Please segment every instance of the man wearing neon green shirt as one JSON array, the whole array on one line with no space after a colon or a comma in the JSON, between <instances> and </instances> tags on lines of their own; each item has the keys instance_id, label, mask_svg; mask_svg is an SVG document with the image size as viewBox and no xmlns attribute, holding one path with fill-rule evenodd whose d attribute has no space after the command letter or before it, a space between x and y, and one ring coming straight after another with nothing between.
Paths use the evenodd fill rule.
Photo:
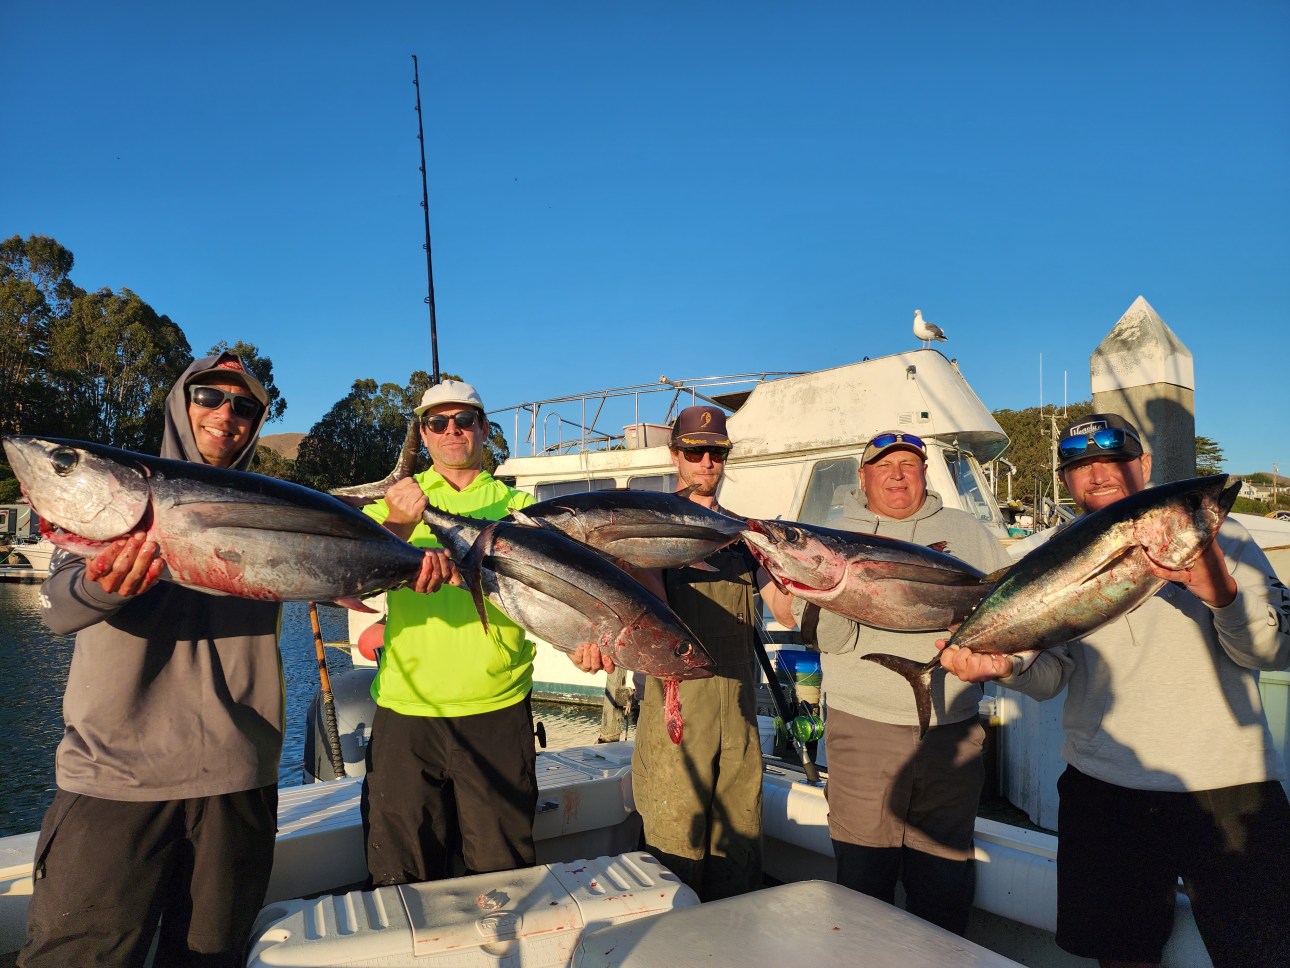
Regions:
<instances>
[{"instance_id":1,"label":"man wearing neon green shirt","mask_svg":"<svg viewBox=\"0 0 1290 968\"><path fill-rule=\"evenodd\" d=\"M524 631L488 604L488 630L483 627L469 592L457 586L456 569L420 517L427 504L463 516L493 520L533 503L533 496L496 481L481 465L489 427L478 391L466 382L446 380L426 391L417 409L421 436L433 462L431 470L398 482L366 512L395 535L432 551L416 588L388 593L385 645L371 691L376 704L361 803L369 876L374 886L443 879L452 875L453 856L459 852L469 874L534 865L533 821L537 795L530 695L535 647Z\"/></svg>"}]
</instances>

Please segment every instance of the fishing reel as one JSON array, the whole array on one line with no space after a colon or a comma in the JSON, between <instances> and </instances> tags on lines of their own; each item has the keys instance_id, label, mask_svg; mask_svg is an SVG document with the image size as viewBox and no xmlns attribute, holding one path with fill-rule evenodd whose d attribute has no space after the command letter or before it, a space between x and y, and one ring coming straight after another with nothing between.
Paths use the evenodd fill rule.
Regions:
<instances>
[{"instance_id":1,"label":"fishing reel","mask_svg":"<svg viewBox=\"0 0 1290 968\"><path fill-rule=\"evenodd\" d=\"M802 744L818 742L824 735L824 724L812 707L805 702L799 702L796 714L785 727L782 717L776 716L774 720L777 733L787 739L793 739Z\"/></svg>"}]
</instances>

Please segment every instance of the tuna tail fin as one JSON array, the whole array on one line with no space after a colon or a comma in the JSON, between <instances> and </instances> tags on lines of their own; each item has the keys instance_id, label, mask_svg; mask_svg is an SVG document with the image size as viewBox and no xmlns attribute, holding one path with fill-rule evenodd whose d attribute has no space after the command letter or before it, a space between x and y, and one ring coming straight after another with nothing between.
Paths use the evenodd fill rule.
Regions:
<instances>
[{"instance_id":1,"label":"tuna tail fin","mask_svg":"<svg viewBox=\"0 0 1290 968\"><path fill-rule=\"evenodd\" d=\"M919 663L914 660L882 653L871 653L861 656L863 660L872 661L904 677L910 684L914 691L919 722L919 739L924 737L930 725L931 707L931 678L934 671L940 664L939 656L925 663Z\"/></svg>"}]
</instances>

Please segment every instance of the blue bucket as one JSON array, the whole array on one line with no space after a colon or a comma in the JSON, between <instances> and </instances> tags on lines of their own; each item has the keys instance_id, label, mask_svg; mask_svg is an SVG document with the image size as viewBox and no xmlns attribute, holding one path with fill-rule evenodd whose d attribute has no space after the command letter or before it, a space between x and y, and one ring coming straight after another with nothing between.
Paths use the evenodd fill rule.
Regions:
<instances>
[{"instance_id":1,"label":"blue bucket","mask_svg":"<svg viewBox=\"0 0 1290 968\"><path fill-rule=\"evenodd\" d=\"M791 682L806 686L820 686L822 678L819 653L807 650L780 648L777 653L777 664L781 675Z\"/></svg>"}]
</instances>

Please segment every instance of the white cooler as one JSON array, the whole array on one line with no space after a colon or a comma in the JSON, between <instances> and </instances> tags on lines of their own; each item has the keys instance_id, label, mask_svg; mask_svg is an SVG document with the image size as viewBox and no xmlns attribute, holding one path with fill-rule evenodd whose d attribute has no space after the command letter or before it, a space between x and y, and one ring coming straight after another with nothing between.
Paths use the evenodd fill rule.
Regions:
<instances>
[{"instance_id":1,"label":"white cooler","mask_svg":"<svg viewBox=\"0 0 1290 968\"><path fill-rule=\"evenodd\" d=\"M696 894L654 858L640 851L519 870L273 903L263 909L253 931L248 968L276 966L452 966L510 966L532 968L568 965L584 932L699 904Z\"/></svg>"}]
</instances>

